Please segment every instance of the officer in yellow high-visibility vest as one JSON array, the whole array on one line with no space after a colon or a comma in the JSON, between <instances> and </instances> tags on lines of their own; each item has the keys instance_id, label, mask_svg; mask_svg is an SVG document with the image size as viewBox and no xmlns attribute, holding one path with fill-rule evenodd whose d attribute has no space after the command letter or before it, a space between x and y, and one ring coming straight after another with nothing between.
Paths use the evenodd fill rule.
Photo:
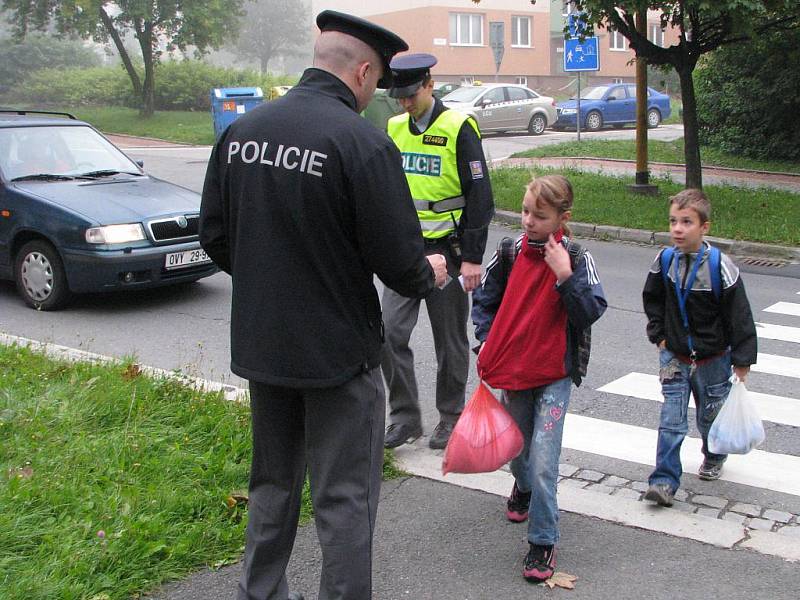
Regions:
<instances>
[{"instance_id":1,"label":"officer in yellow high-visibility vest","mask_svg":"<svg viewBox=\"0 0 800 600\"><path fill-rule=\"evenodd\" d=\"M391 66L395 82L388 95L397 98L405 113L389 120L387 130L402 154L404 169L420 223L427 253L445 255L452 281L443 288L434 290L425 299L432 330L437 360L436 401L440 419L429 440L430 448L444 448L464 405L469 363L469 345L466 328L469 311L469 293L480 284L481 266L489 226L494 210L491 187L477 123L462 113L447 109L440 100L433 97L433 81L429 70L438 62L431 54L409 54L393 58ZM391 449L416 439L423 433L413 355L408 343L418 318L420 300L405 298L386 287L382 300L386 342L381 366L387 383L390 417L384 444Z\"/></svg>"}]
</instances>

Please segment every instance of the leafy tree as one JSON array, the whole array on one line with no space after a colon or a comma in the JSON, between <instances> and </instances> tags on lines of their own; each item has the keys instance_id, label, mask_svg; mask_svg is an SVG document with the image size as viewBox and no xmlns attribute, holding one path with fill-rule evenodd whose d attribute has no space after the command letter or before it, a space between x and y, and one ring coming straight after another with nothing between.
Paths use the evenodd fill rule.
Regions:
<instances>
[{"instance_id":1,"label":"leafy tree","mask_svg":"<svg viewBox=\"0 0 800 600\"><path fill-rule=\"evenodd\" d=\"M797 117L800 112L800 71L793 66L800 63L800 29L778 33L768 39L758 39L742 44L718 49L700 64L695 74L695 81L698 99L698 118L701 142L719 147L728 152L747 156L800 161L800 121Z\"/></svg>"},{"instance_id":2,"label":"leafy tree","mask_svg":"<svg viewBox=\"0 0 800 600\"><path fill-rule=\"evenodd\" d=\"M702 178L693 72L701 56L722 46L800 27L800 13L797 9L797 0L571 0L578 10L583 11L587 37L593 35L595 26L613 29L626 37L638 57L644 57L650 65L671 65L679 75L682 97L685 145L686 187L702 188ZM674 27L680 35L677 44L665 48L654 44L636 30L635 16L638 11L649 10L659 11L662 27ZM563 0L553 0L560 6Z\"/></svg>"},{"instance_id":3,"label":"leafy tree","mask_svg":"<svg viewBox=\"0 0 800 600\"><path fill-rule=\"evenodd\" d=\"M246 11L242 19L240 35L234 49L235 53L241 57L259 60L261 72L266 72L270 60L278 56L299 56L305 53L309 38L310 30L308 26L310 8L304 0L251 0L245 7Z\"/></svg>"},{"instance_id":4,"label":"leafy tree","mask_svg":"<svg viewBox=\"0 0 800 600\"><path fill-rule=\"evenodd\" d=\"M92 49L84 47L79 40L55 40L43 35L30 35L21 43L10 38L0 39L0 56L4 57L0 63L0 91L13 87L33 72L43 69L54 69L74 67L92 67L100 65L101 59Z\"/></svg>"},{"instance_id":5,"label":"leafy tree","mask_svg":"<svg viewBox=\"0 0 800 600\"><path fill-rule=\"evenodd\" d=\"M134 94L141 99L140 108L142 116L151 116L154 110L155 66L163 52L178 49L184 51L191 45L201 54L210 48L217 48L225 41L236 35L242 0L195 0L188 2L173 0L1 0L3 8L9 10L17 39L23 39L31 29L45 30L52 23L59 35L72 34L105 42L112 40L119 53L132 85ZM122 39L131 31L139 44L144 72L143 81Z\"/></svg>"}]
</instances>

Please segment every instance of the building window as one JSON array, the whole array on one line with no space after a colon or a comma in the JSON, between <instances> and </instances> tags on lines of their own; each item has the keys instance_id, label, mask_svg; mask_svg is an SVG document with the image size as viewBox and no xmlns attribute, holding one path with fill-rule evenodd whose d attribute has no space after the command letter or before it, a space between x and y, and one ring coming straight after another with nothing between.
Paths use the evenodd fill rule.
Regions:
<instances>
[{"instance_id":1,"label":"building window","mask_svg":"<svg viewBox=\"0 0 800 600\"><path fill-rule=\"evenodd\" d=\"M623 51L627 50L627 40L622 34L617 31L609 30L610 48L612 50L619 51Z\"/></svg>"},{"instance_id":2,"label":"building window","mask_svg":"<svg viewBox=\"0 0 800 600\"><path fill-rule=\"evenodd\" d=\"M664 31L659 24L650 24L648 28L648 39L654 44L663 48L664 44Z\"/></svg>"},{"instance_id":3,"label":"building window","mask_svg":"<svg viewBox=\"0 0 800 600\"><path fill-rule=\"evenodd\" d=\"M567 0L563 3L563 7L562 16L567 17L573 13L578 12L576 7L572 0Z\"/></svg>"},{"instance_id":4,"label":"building window","mask_svg":"<svg viewBox=\"0 0 800 600\"><path fill-rule=\"evenodd\" d=\"M461 13L450 13L450 41L451 45L464 45L479 46L483 45L483 15L479 14Z\"/></svg>"},{"instance_id":5,"label":"building window","mask_svg":"<svg viewBox=\"0 0 800 600\"><path fill-rule=\"evenodd\" d=\"M522 85L527 87L528 83L528 78L525 76L517 76L515 79L515 83L519 85Z\"/></svg>"},{"instance_id":6,"label":"building window","mask_svg":"<svg viewBox=\"0 0 800 600\"><path fill-rule=\"evenodd\" d=\"M623 83L623 79L621 78L613 78L612 83L615 84L621 84Z\"/></svg>"},{"instance_id":7,"label":"building window","mask_svg":"<svg viewBox=\"0 0 800 600\"><path fill-rule=\"evenodd\" d=\"M512 16L511 20L512 28L512 47L531 47L530 24L530 17L516 16Z\"/></svg>"},{"instance_id":8,"label":"building window","mask_svg":"<svg viewBox=\"0 0 800 600\"><path fill-rule=\"evenodd\" d=\"M474 83L474 76L462 76L460 81L461 85L468 86L473 85Z\"/></svg>"}]
</instances>

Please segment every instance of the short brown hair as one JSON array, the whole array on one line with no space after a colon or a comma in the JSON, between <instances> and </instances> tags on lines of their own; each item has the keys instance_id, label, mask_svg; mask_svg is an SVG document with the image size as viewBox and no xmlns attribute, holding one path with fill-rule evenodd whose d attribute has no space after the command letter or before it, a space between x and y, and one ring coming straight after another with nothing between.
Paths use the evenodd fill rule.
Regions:
<instances>
[{"instance_id":1,"label":"short brown hair","mask_svg":"<svg viewBox=\"0 0 800 600\"><path fill-rule=\"evenodd\" d=\"M573 190L569 181L564 177L560 175L546 175L532 178L527 185L526 189L534 198L537 206L543 203L557 210L559 214L563 213L572 209L574 198ZM566 224L563 226L564 232L569 236L572 232Z\"/></svg>"},{"instance_id":2,"label":"short brown hair","mask_svg":"<svg viewBox=\"0 0 800 600\"><path fill-rule=\"evenodd\" d=\"M670 206L674 205L681 209L690 208L696 211L700 219L701 224L709 221L711 216L711 205L709 200L702 190L693 188L688 188L669 198Z\"/></svg>"}]
</instances>

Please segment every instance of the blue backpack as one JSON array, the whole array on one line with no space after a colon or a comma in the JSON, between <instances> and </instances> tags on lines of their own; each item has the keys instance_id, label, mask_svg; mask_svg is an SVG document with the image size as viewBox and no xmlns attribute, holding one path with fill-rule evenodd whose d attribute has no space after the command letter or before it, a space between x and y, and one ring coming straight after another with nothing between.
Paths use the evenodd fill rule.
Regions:
<instances>
[{"instance_id":1,"label":"blue backpack","mask_svg":"<svg viewBox=\"0 0 800 600\"><path fill-rule=\"evenodd\" d=\"M710 245L708 259L711 278L711 283L713 294L718 301L721 294L721 253L719 249ZM670 286L668 274L675 252L675 247L669 247L663 251L660 258L661 270L665 285Z\"/></svg>"}]
</instances>

